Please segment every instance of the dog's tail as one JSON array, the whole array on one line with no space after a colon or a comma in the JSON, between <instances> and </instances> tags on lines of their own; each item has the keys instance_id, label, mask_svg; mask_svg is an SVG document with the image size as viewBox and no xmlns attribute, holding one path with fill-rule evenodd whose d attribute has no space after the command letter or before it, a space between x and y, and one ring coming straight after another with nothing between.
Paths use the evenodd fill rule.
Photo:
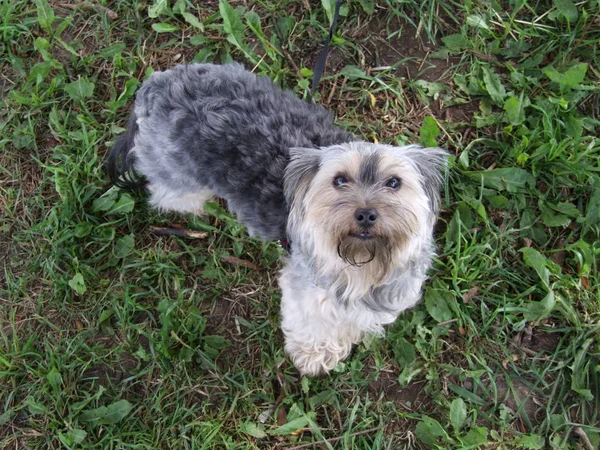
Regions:
<instances>
[{"instance_id":1,"label":"dog's tail","mask_svg":"<svg viewBox=\"0 0 600 450\"><path fill-rule=\"evenodd\" d=\"M142 188L146 185L146 181L143 177L136 173L133 166L134 160L134 155L129 153L134 146L134 139L139 129L137 121L137 116L132 112L126 132L119 137L117 141L109 152L107 160L107 171L111 181L115 185L122 188L131 190Z\"/></svg>"}]
</instances>

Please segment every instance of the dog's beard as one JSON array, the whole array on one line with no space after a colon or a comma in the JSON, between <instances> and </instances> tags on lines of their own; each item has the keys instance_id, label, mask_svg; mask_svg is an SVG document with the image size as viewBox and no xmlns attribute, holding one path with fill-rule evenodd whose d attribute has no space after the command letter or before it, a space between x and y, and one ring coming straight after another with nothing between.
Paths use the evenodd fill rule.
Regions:
<instances>
[{"instance_id":1,"label":"dog's beard","mask_svg":"<svg viewBox=\"0 0 600 450\"><path fill-rule=\"evenodd\" d=\"M340 239L338 243L337 250L339 257L348 264L352 266L359 267L367 266L373 273L374 277L378 282L382 280L388 272L391 266L395 246L389 237L381 235L371 235L367 238L361 238L359 234L348 234Z\"/></svg>"}]
</instances>

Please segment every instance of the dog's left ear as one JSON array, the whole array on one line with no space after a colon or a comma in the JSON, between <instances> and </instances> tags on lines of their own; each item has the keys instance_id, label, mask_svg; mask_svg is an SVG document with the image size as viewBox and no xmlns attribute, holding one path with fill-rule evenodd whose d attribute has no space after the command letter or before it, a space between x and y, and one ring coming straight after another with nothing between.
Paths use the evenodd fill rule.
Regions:
<instances>
[{"instance_id":1,"label":"dog's left ear","mask_svg":"<svg viewBox=\"0 0 600 450\"><path fill-rule=\"evenodd\" d=\"M311 148L292 148L289 153L290 157L290 161L286 169L284 179L284 194L288 205L291 209L295 202L302 200L306 194L312 180L319 170L321 161L322 150Z\"/></svg>"},{"instance_id":2,"label":"dog's left ear","mask_svg":"<svg viewBox=\"0 0 600 450\"><path fill-rule=\"evenodd\" d=\"M447 166L448 157L450 156L447 150L440 148L426 148L416 145L412 145L407 147L401 148L402 154L410 159L421 176L421 185L430 202L432 212L437 215L440 207L440 193L443 182L443 174Z\"/></svg>"}]
</instances>

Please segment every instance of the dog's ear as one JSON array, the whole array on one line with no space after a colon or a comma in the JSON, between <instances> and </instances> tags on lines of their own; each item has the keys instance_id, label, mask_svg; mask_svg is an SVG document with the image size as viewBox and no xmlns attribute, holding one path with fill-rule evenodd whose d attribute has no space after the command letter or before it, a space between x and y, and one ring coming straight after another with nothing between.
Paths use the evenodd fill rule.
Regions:
<instances>
[{"instance_id":1,"label":"dog's ear","mask_svg":"<svg viewBox=\"0 0 600 450\"><path fill-rule=\"evenodd\" d=\"M312 180L319 170L322 152L320 149L308 148L291 148L289 154L290 160L285 172L284 181L284 192L287 204L291 209L295 202L303 199L307 192Z\"/></svg>"},{"instance_id":2,"label":"dog's ear","mask_svg":"<svg viewBox=\"0 0 600 450\"><path fill-rule=\"evenodd\" d=\"M408 158L421 176L421 185L430 202L432 212L436 215L439 211L440 205L440 193L444 177L443 175L447 167L447 163L449 155L448 151L441 148L424 148L418 145L413 145L406 147L399 147L398 149L403 157Z\"/></svg>"}]
</instances>

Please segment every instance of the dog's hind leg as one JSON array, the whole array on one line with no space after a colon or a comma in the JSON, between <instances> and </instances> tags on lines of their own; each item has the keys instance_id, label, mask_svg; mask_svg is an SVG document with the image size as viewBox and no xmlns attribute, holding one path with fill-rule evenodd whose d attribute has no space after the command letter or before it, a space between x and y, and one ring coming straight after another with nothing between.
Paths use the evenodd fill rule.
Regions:
<instances>
[{"instance_id":1,"label":"dog's hind leg","mask_svg":"<svg viewBox=\"0 0 600 450\"><path fill-rule=\"evenodd\" d=\"M151 194L149 201L154 208L162 212L173 211L183 213L190 213L202 216L204 213L204 203L211 200L216 196L210 189L203 189L196 192L183 191L181 192L166 188L160 185L154 185L150 184L148 188Z\"/></svg>"}]
</instances>

